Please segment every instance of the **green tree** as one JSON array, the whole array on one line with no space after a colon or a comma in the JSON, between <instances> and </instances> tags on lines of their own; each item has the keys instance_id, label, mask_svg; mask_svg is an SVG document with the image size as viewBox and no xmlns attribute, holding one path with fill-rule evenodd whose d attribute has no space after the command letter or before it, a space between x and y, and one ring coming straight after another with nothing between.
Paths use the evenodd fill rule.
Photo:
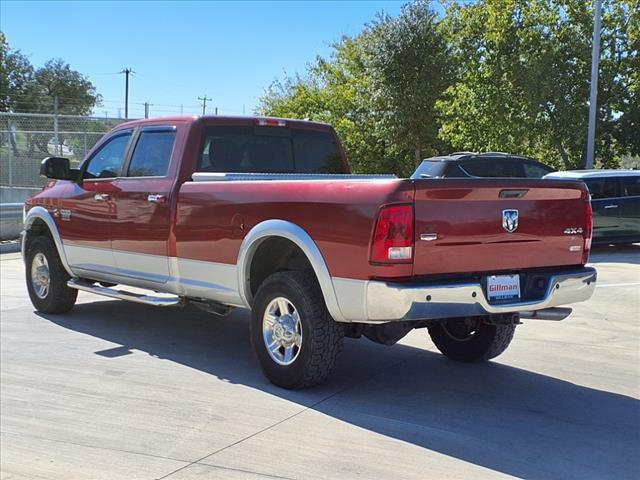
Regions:
<instances>
[{"instance_id":1,"label":"green tree","mask_svg":"<svg viewBox=\"0 0 640 480\"><path fill-rule=\"evenodd\" d=\"M0 31L0 111L6 112L19 109L25 104L28 98L29 87L34 81L34 71L27 57L19 51L12 50L8 44L4 33ZM15 135L7 134L14 155L18 155L18 150ZM9 132L11 129L9 122L5 117L1 126L2 130ZM0 135L0 142L4 141L5 135Z\"/></svg>"},{"instance_id":2,"label":"green tree","mask_svg":"<svg viewBox=\"0 0 640 480\"><path fill-rule=\"evenodd\" d=\"M421 159L422 152L434 153L442 148L442 143L436 137L438 126L433 104L447 84L451 71L446 60L447 51L434 14L423 1L406 5L397 19L383 14L356 37L344 37L332 45L332 52L327 58L319 57L308 67L304 76L288 76L273 83L260 100L256 113L295 118L309 118L330 123L335 127L343 142L354 172L395 173L402 176L410 175L414 168L414 158Z\"/></svg>"},{"instance_id":3,"label":"green tree","mask_svg":"<svg viewBox=\"0 0 640 480\"><path fill-rule=\"evenodd\" d=\"M256 112L260 114L292 118L307 118L332 124L340 136L349 157L353 172L385 172L394 171L396 167L385 152L387 148L376 127L378 123L371 103L370 86L370 76L367 71L365 49L366 33L355 37L345 36L332 45L332 52L328 58L317 57L314 63L308 66L304 77L297 75L274 81L262 97Z\"/></svg>"},{"instance_id":4,"label":"green tree","mask_svg":"<svg viewBox=\"0 0 640 480\"><path fill-rule=\"evenodd\" d=\"M4 34L0 31L0 111L35 113L54 113L54 99L58 98L58 113L73 115L89 115L93 108L100 105L101 97L87 77L74 70L61 59L52 59L39 69L34 69L27 57L18 50L12 50L8 43ZM27 130L31 129L51 131L53 127L53 119L44 117L31 117L27 120L18 117L11 120L5 119L3 129L8 131L13 129L20 130ZM47 153L47 145L52 135L44 133L26 133L27 155L33 154L36 147L40 152ZM11 134L7 136L11 143L14 155L19 155L15 135Z\"/></svg>"},{"instance_id":5,"label":"green tree","mask_svg":"<svg viewBox=\"0 0 640 480\"><path fill-rule=\"evenodd\" d=\"M0 111L53 113L54 98L59 97L59 112L67 114L88 115L94 107L100 106L101 96L96 93L96 88L87 77L74 70L61 59L51 59L40 69L34 69L27 57L18 50L11 49L4 33L0 32Z\"/></svg>"},{"instance_id":6,"label":"green tree","mask_svg":"<svg viewBox=\"0 0 640 480\"><path fill-rule=\"evenodd\" d=\"M58 96L59 102L59 113L78 115L89 115L94 107L100 105L101 97L89 79L77 71L71 69L69 64L65 63L62 59L52 59L47 62L44 67L37 69L35 73L35 81L44 98L52 100L48 110L40 111L53 111L53 99Z\"/></svg>"},{"instance_id":7,"label":"green tree","mask_svg":"<svg viewBox=\"0 0 640 480\"><path fill-rule=\"evenodd\" d=\"M374 101L381 114L381 119L391 138L397 139L398 147L413 153L415 165L419 164L423 157L423 151L434 155L442 146L438 138L438 122L434 105L452 81L453 62L436 13L429 8L429 2L417 1L404 5L399 16L382 15L371 25L367 51L373 85Z\"/></svg>"},{"instance_id":8,"label":"green tree","mask_svg":"<svg viewBox=\"0 0 640 480\"><path fill-rule=\"evenodd\" d=\"M457 82L450 87L437 105L444 121L440 131L441 138L452 143L456 149L509 151L538 157L559 167L572 168L582 164L585 152L591 61L591 42L593 15L589 2L581 0L484 0L471 4L452 4L447 13L446 29L459 69ZM638 0L605 0L602 36L602 55L598 103L597 150L601 163L615 166L618 157L625 152L636 152L638 116L638 41Z\"/></svg>"},{"instance_id":9,"label":"green tree","mask_svg":"<svg viewBox=\"0 0 640 480\"><path fill-rule=\"evenodd\" d=\"M28 90L29 85L34 82L34 70L27 57L18 50L12 50L8 44L4 33L0 31L0 110L5 112L15 110L24 100Z\"/></svg>"},{"instance_id":10,"label":"green tree","mask_svg":"<svg viewBox=\"0 0 640 480\"><path fill-rule=\"evenodd\" d=\"M633 155L640 156L640 3L636 0L618 0L607 3L603 16L602 48L600 65L599 106L597 139L599 139L600 161L602 165L612 164L611 159L627 158Z\"/></svg>"}]
</instances>

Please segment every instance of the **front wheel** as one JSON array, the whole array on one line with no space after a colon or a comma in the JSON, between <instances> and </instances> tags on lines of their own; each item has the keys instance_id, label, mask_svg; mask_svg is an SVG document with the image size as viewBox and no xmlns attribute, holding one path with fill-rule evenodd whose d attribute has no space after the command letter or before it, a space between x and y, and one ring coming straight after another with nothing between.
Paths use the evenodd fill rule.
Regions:
<instances>
[{"instance_id":1,"label":"front wheel","mask_svg":"<svg viewBox=\"0 0 640 480\"><path fill-rule=\"evenodd\" d=\"M252 310L251 329L251 340L254 350L266 377L274 384L284 388L297 389L315 385L325 380L332 371L343 344L344 328L331 317L327 310L321 290L314 275L308 272L289 271L276 273L267 278L256 294Z\"/></svg>"},{"instance_id":2,"label":"front wheel","mask_svg":"<svg viewBox=\"0 0 640 480\"><path fill-rule=\"evenodd\" d=\"M496 357L506 350L513 338L518 317L514 317L505 323L490 323L488 318L482 317L470 317L466 318L444 320L428 328L431 339L440 352L452 360L469 363L486 361Z\"/></svg>"},{"instance_id":3,"label":"front wheel","mask_svg":"<svg viewBox=\"0 0 640 480\"><path fill-rule=\"evenodd\" d=\"M48 236L37 236L29 245L26 255L26 281L29 296L34 307L40 312L50 314L58 314L68 312L74 305L77 298L78 290L67 287L67 282L70 278L61 261L54 243Z\"/></svg>"}]
</instances>

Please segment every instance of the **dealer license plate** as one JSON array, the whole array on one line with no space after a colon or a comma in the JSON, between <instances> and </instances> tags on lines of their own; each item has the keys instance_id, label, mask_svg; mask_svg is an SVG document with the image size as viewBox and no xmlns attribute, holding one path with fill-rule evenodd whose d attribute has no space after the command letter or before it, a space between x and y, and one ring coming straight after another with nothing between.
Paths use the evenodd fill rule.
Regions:
<instances>
[{"instance_id":1,"label":"dealer license plate","mask_svg":"<svg viewBox=\"0 0 640 480\"><path fill-rule=\"evenodd\" d=\"M520 288L519 275L501 275L499 276L489 276L487 279L487 292L489 301L511 300L520 298Z\"/></svg>"}]
</instances>

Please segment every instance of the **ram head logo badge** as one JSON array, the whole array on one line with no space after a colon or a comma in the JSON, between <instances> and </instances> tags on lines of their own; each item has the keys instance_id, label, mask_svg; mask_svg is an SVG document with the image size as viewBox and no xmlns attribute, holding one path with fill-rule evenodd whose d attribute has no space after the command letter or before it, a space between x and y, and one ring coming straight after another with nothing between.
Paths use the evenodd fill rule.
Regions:
<instances>
[{"instance_id":1,"label":"ram head logo badge","mask_svg":"<svg viewBox=\"0 0 640 480\"><path fill-rule=\"evenodd\" d=\"M507 232L512 233L518 228L518 222L519 214L517 209L508 209L502 211L502 226Z\"/></svg>"}]
</instances>

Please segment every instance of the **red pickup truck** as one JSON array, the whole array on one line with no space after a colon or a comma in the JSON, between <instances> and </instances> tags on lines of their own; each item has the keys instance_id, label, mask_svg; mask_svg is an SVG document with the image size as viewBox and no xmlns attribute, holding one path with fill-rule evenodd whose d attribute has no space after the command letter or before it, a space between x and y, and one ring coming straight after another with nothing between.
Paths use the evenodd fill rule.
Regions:
<instances>
[{"instance_id":1,"label":"red pickup truck","mask_svg":"<svg viewBox=\"0 0 640 480\"><path fill-rule=\"evenodd\" d=\"M595 289L596 271L586 266L591 240L591 211L588 192L582 182L520 179L400 179L393 176L352 175L337 136L330 126L314 122L266 118L177 117L129 122L116 127L95 146L77 170L65 158L45 158L40 172L52 179L44 189L26 202L22 247L29 295L36 309L47 314L67 312L75 303L78 290L159 306L191 304L223 316L235 308L252 309L250 340L268 380L287 389L309 386L324 380L333 368L346 335L392 345L414 328L427 328L436 347L447 357L464 362L486 361L502 353L510 342L520 318L563 319L571 310L557 306L587 300Z\"/></svg>"}]
</instances>

